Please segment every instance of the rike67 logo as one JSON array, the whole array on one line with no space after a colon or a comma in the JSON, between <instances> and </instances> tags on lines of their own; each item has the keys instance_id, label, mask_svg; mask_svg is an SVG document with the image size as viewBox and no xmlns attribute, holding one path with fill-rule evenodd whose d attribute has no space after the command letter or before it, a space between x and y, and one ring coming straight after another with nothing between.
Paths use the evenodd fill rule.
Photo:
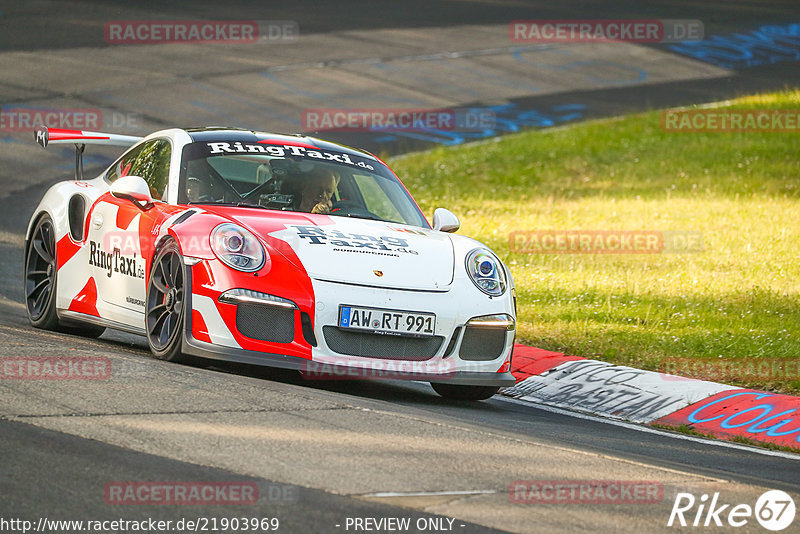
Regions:
<instances>
[{"instance_id":1,"label":"rike67 logo","mask_svg":"<svg viewBox=\"0 0 800 534\"><path fill-rule=\"evenodd\" d=\"M692 527L741 527L746 525L754 518L764 528L770 531L783 531L793 523L796 512L795 503L791 496L781 490L769 490L762 494L757 500L754 506L747 504L737 504L723 503L720 499L720 494L716 492L710 497L705 493L698 499L691 493L679 492L676 496L667 526Z\"/></svg>"}]
</instances>

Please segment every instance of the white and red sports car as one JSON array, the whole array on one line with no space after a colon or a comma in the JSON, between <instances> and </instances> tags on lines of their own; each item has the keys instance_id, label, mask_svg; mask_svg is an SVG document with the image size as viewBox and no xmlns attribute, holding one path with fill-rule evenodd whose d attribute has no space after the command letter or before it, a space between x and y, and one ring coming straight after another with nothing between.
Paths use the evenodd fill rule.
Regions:
<instances>
[{"instance_id":1,"label":"white and red sports car","mask_svg":"<svg viewBox=\"0 0 800 534\"><path fill-rule=\"evenodd\" d=\"M441 208L434 213L432 228L400 180L373 154L314 138L225 128L169 129L141 137L38 127L34 138L43 146L66 142L76 146L76 178L51 186L33 214L26 234L25 291L28 315L33 326L98 336L108 327L146 336L154 356L172 361L192 356L295 369L320 378L406 378L429 381L441 396L462 399L483 399L515 381L509 371L516 321L514 287L510 272L492 251L474 239L453 235L460 225L455 215ZM87 143L130 147L107 171L89 181L82 178L82 152Z\"/></svg>"}]
</instances>

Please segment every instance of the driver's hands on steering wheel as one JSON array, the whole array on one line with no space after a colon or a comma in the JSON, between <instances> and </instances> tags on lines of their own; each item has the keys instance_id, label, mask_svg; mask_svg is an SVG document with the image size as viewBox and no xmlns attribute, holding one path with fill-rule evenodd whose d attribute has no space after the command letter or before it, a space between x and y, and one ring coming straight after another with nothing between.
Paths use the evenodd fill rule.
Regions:
<instances>
[{"instance_id":1,"label":"driver's hands on steering wheel","mask_svg":"<svg viewBox=\"0 0 800 534\"><path fill-rule=\"evenodd\" d=\"M332 207L332 198L339 182L339 176L329 169L319 168L307 173L304 179L301 200L298 211L316 214L330 214Z\"/></svg>"}]
</instances>

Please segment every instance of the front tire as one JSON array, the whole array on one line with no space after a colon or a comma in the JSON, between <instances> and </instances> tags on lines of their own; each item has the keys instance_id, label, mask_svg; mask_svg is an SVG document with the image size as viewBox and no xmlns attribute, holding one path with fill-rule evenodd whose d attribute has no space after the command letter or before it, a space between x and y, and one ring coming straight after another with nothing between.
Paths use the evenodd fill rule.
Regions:
<instances>
[{"instance_id":1,"label":"front tire","mask_svg":"<svg viewBox=\"0 0 800 534\"><path fill-rule=\"evenodd\" d=\"M161 246L153 261L147 290L145 319L149 347L154 356L159 359L176 362L187 361L181 352L185 319L185 275L182 256L176 242L171 239Z\"/></svg>"},{"instance_id":2,"label":"front tire","mask_svg":"<svg viewBox=\"0 0 800 534\"><path fill-rule=\"evenodd\" d=\"M453 400L476 401L485 400L490 398L499 391L500 388L496 386L479 386L461 385L438 383L431 383L431 385L438 394L444 398Z\"/></svg>"}]
</instances>

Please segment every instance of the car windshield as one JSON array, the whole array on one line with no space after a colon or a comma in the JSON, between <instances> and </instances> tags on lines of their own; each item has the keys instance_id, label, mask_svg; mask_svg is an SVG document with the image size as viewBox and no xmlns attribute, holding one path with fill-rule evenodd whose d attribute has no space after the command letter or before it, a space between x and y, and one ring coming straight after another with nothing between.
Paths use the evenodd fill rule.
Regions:
<instances>
[{"instance_id":1,"label":"car windshield","mask_svg":"<svg viewBox=\"0 0 800 534\"><path fill-rule=\"evenodd\" d=\"M379 220L428 228L426 220L404 187L385 165L372 158L306 146L281 144L278 140L273 144L246 142L194 142L184 147L180 181L179 203L231 205Z\"/></svg>"}]
</instances>

